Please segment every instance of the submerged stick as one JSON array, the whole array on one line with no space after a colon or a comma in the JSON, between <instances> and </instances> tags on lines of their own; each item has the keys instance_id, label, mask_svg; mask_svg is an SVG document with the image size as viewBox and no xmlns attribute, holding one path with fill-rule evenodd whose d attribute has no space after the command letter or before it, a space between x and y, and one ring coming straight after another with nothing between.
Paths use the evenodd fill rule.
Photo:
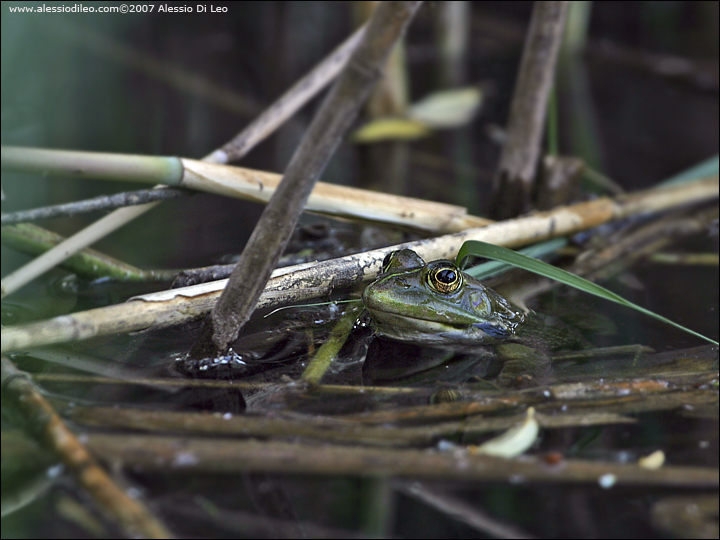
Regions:
<instances>
[{"instance_id":1,"label":"submerged stick","mask_svg":"<svg viewBox=\"0 0 720 540\"><path fill-rule=\"evenodd\" d=\"M319 444L309 444L213 438L179 438L167 436L148 436L88 434L87 446L106 460L149 471L171 471L229 473L256 471L310 475L391 476L461 482L494 481L505 482L510 478L522 478L527 482L559 482L596 484L601 479L611 479L618 485L639 485L712 489L718 487L718 468L671 466L650 470L631 464L563 459L562 466L548 466L539 458L508 459L471 455L461 449L447 452L409 449L385 449Z\"/></svg>"},{"instance_id":2,"label":"submerged stick","mask_svg":"<svg viewBox=\"0 0 720 540\"><path fill-rule=\"evenodd\" d=\"M214 416L203 413L141 410L117 407L89 407L79 406L66 411L69 419L76 424L88 427L139 431L153 433L173 433L188 436L200 435L211 436L270 438L277 440L302 438L307 441L311 440L388 447L431 446L440 439L457 437L474 438L480 434L507 430L526 418L526 413L511 416L505 415L489 418L480 416L455 418L444 422L438 422L442 417L433 418L429 413L425 418L418 418L414 425L393 425L393 419L381 424L373 424L346 420L342 417L296 415L289 418L283 418L280 412L277 416L247 415L234 415L230 417ZM629 424L636 422L633 418L616 414L602 414L584 411L579 414L558 413L556 407L552 415L542 416L541 422L544 429L563 428L574 426ZM425 424L417 424L424 419Z\"/></svg>"},{"instance_id":3,"label":"submerged stick","mask_svg":"<svg viewBox=\"0 0 720 540\"><path fill-rule=\"evenodd\" d=\"M123 262L91 248L84 248L76 254L62 262L60 266L73 273L93 279L101 277L107 277L122 281L134 281L169 280L177 273L173 271L146 271ZM2 243L23 253L34 255L43 253L65 241L65 237L32 224L24 223L16 225L6 226L1 228Z\"/></svg>"},{"instance_id":4,"label":"submerged stick","mask_svg":"<svg viewBox=\"0 0 720 540\"><path fill-rule=\"evenodd\" d=\"M103 511L125 530L129 537L164 538L172 538L170 531L136 499L130 498L123 489L119 488L88 452L84 446L68 428L33 383L27 374L17 369L8 358L2 357L2 379L3 399L11 398L27 423L27 429L32 430L34 436L46 448L57 454L64 464L74 475L79 484L84 488Z\"/></svg>"},{"instance_id":5,"label":"submerged stick","mask_svg":"<svg viewBox=\"0 0 720 540\"><path fill-rule=\"evenodd\" d=\"M303 372L301 379L310 383L319 383L333 360L347 340L358 316L360 308L358 307L349 306L337 322L327 339L314 355Z\"/></svg>"},{"instance_id":6,"label":"submerged stick","mask_svg":"<svg viewBox=\"0 0 720 540\"><path fill-rule=\"evenodd\" d=\"M13 292L85 248L156 205L160 204L159 201L143 205L123 208L106 216L47 251L29 263L13 272L3 279L0 291L0 296L4 297Z\"/></svg>"},{"instance_id":7,"label":"submerged stick","mask_svg":"<svg viewBox=\"0 0 720 540\"><path fill-rule=\"evenodd\" d=\"M392 486L408 496L413 497L440 512L445 514L450 518L463 522L474 529L488 536L496 538L519 539L531 539L535 538L512 524L505 523L457 497L439 490L436 486L431 489L419 482L395 481Z\"/></svg>"},{"instance_id":8,"label":"submerged stick","mask_svg":"<svg viewBox=\"0 0 720 540\"><path fill-rule=\"evenodd\" d=\"M281 270L288 272L269 281L256 307L267 307L322 297L337 289L351 286L374 279L380 270L383 258L393 250L406 248L415 250L424 260L453 259L465 240L478 240L513 248L583 231L613 220L718 198L718 177L714 176L689 183L637 192L614 199L602 198L457 233L388 247L321 262L311 267L288 267ZM20 350L50 344L82 340L113 333L164 328L200 317L212 308L227 281L214 282L137 297L125 303L21 325L5 327L2 333L2 351Z\"/></svg>"}]
</instances>

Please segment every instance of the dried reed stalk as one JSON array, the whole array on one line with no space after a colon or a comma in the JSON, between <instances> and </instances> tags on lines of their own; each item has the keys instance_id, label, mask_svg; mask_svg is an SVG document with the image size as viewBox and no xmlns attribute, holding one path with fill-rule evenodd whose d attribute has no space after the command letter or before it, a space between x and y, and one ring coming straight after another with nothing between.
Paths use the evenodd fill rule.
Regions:
<instances>
[{"instance_id":1,"label":"dried reed stalk","mask_svg":"<svg viewBox=\"0 0 720 540\"><path fill-rule=\"evenodd\" d=\"M568 206L457 233L379 249L321 262L313 266L289 267L281 270L288 273L270 279L256 307L265 307L326 296L336 289L355 285L373 279L379 272L383 258L392 250L404 248L414 249L426 260L453 258L465 240L479 240L513 248L579 232L618 219L647 212L652 212L718 198L718 176L713 176L693 182L634 193L613 199L603 198ZM138 297L125 303L21 325L5 327L2 333L2 352L20 350L49 344L83 340L102 335L173 326L202 316L212 308L226 282L222 280Z\"/></svg>"}]
</instances>

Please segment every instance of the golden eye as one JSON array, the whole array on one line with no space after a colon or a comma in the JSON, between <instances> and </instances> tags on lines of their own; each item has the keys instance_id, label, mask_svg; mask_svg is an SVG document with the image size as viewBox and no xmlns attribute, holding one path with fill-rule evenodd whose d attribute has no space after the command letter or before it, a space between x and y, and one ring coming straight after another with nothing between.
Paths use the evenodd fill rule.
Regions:
<instances>
[{"instance_id":1,"label":"golden eye","mask_svg":"<svg viewBox=\"0 0 720 540\"><path fill-rule=\"evenodd\" d=\"M428 265L427 282L432 289L442 294L448 294L457 290L462 285L463 281L462 275L455 265L448 261L440 261L436 263Z\"/></svg>"}]
</instances>

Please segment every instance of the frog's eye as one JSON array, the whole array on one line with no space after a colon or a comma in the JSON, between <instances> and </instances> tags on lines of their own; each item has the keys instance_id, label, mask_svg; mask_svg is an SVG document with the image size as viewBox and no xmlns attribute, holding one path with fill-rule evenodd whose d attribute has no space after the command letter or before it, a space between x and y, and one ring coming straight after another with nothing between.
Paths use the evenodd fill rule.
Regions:
<instances>
[{"instance_id":1,"label":"frog's eye","mask_svg":"<svg viewBox=\"0 0 720 540\"><path fill-rule=\"evenodd\" d=\"M430 287L437 292L443 294L448 294L454 292L460 288L463 282L462 274L455 265L448 261L440 261L432 265L428 265L427 282Z\"/></svg>"}]
</instances>

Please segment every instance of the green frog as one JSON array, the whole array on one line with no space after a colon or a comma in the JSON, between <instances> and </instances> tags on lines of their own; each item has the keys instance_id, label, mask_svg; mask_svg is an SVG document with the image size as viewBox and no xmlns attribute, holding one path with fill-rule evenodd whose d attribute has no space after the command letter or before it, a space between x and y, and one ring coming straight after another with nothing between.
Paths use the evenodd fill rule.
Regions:
<instances>
[{"instance_id":1,"label":"green frog","mask_svg":"<svg viewBox=\"0 0 720 540\"><path fill-rule=\"evenodd\" d=\"M583 348L584 342L578 333L555 319L532 312L527 313L461 270L450 260L439 260L426 263L415 251L404 249L389 253L384 260L381 275L364 289L362 297L378 339L371 345L363 372L371 383L402 377L444 364L446 369L459 358L474 360L475 373L483 376L492 375L491 363L500 369L505 379L545 372L549 368L551 350Z\"/></svg>"}]
</instances>

